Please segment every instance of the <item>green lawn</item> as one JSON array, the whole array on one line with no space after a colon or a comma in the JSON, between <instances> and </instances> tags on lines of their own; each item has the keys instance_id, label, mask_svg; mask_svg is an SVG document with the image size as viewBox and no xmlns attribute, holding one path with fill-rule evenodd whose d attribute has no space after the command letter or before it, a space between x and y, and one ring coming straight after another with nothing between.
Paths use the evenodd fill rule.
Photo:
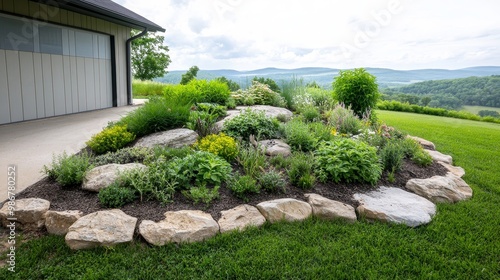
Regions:
<instances>
[{"instance_id":1,"label":"green lawn","mask_svg":"<svg viewBox=\"0 0 500 280\"><path fill-rule=\"evenodd\" d=\"M477 114L482 110L496 111L496 112L500 113L500 108L491 107L479 106L466 106L468 105L464 106L460 109L474 114Z\"/></svg>"},{"instance_id":2,"label":"green lawn","mask_svg":"<svg viewBox=\"0 0 500 280\"><path fill-rule=\"evenodd\" d=\"M340 222L325 222L312 219L302 223L286 223L270 225L240 233L220 235L204 243L153 247L138 242L109 249L102 248L91 250L73 252L66 246L62 237L49 236L23 244L16 252L16 274L0 269L0 279L500 279L500 148L498 143L500 138L500 125L488 123L396 112L379 111L377 116L388 124L434 142L440 151L453 155L456 165L464 167L467 173L464 178L474 190L474 197L468 201L452 205L439 204L437 215L429 225L414 229L399 225L362 222L351 224Z\"/></svg>"}]
</instances>

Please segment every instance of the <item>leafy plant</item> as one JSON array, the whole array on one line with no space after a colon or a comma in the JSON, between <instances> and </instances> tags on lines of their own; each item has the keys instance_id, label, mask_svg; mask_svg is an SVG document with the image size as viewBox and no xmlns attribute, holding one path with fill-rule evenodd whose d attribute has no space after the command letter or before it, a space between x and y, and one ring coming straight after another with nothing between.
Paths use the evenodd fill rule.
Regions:
<instances>
[{"instance_id":1,"label":"leafy plant","mask_svg":"<svg viewBox=\"0 0 500 280\"><path fill-rule=\"evenodd\" d=\"M64 153L58 156L53 156L51 167L43 166L42 172L46 174L50 179L54 180L58 183L63 187L67 187L79 185L82 183L84 177L87 170L88 170L94 167L90 162L90 157L87 153L83 153L79 155L74 155L68 156L66 152L62 152Z\"/></svg>"},{"instance_id":2,"label":"leafy plant","mask_svg":"<svg viewBox=\"0 0 500 280\"><path fill-rule=\"evenodd\" d=\"M230 162L236 158L238 154L238 147L235 139L222 133L218 134L212 134L200 139L195 143L193 147L198 150L210 152L223 158Z\"/></svg>"},{"instance_id":3,"label":"leafy plant","mask_svg":"<svg viewBox=\"0 0 500 280\"><path fill-rule=\"evenodd\" d=\"M291 157L286 157L281 154L279 154L279 155L271 157L269 161L271 165L275 167L275 168L279 168L279 169L288 167L290 165Z\"/></svg>"},{"instance_id":4,"label":"leafy plant","mask_svg":"<svg viewBox=\"0 0 500 280\"><path fill-rule=\"evenodd\" d=\"M240 149L239 154L237 160L239 164L243 167L245 174L250 176L254 178L257 178L264 168L266 164L266 157L263 151L260 149L255 148L251 146L248 146Z\"/></svg>"},{"instance_id":5,"label":"leafy plant","mask_svg":"<svg viewBox=\"0 0 500 280\"><path fill-rule=\"evenodd\" d=\"M275 171L276 170L270 170L270 171L263 173L258 177L258 181L261 188L271 193L280 192L286 193L286 181L285 181L280 173Z\"/></svg>"},{"instance_id":6,"label":"leafy plant","mask_svg":"<svg viewBox=\"0 0 500 280\"><path fill-rule=\"evenodd\" d=\"M250 135L254 135L259 139L271 139L277 136L279 124L277 120L266 117L264 112L258 111L252 111L251 109L247 109L239 115L229 120L225 121L223 128L223 132L230 136L237 138L237 137L241 137L243 140L248 141Z\"/></svg>"},{"instance_id":7,"label":"leafy plant","mask_svg":"<svg viewBox=\"0 0 500 280\"><path fill-rule=\"evenodd\" d=\"M143 147L128 147L115 151L117 152L109 152L105 154L90 158L90 162L95 166L99 166L113 163L120 164L124 164L136 162L142 162L148 157L149 157L153 154L153 150L149 148Z\"/></svg>"},{"instance_id":8,"label":"leafy plant","mask_svg":"<svg viewBox=\"0 0 500 280\"><path fill-rule=\"evenodd\" d=\"M186 127L197 132L200 137L204 137L208 135L217 132L214 126L217 120L217 115L213 114L203 111L191 111L188 122L186 123Z\"/></svg>"},{"instance_id":9,"label":"leafy plant","mask_svg":"<svg viewBox=\"0 0 500 280\"><path fill-rule=\"evenodd\" d=\"M260 188L255 179L248 175L241 176L237 175L236 175L228 181L227 187L234 193L236 197L242 199L246 202L248 202L248 194L255 193L259 193L260 189Z\"/></svg>"},{"instance_id":10,"label":"leafy plant","mask_svg":"<svg viewBox=\"0 0 500 280\"><path fill-rule=\"evenodd\" d=\"M312 106L306 106L302 108L301 108L300 112L301 114L304 118L306 122L312 122L317 121L319 120L321 115L320 114L319 110L316 107Z\"/></svg>"},{"instance_id":11,"label":"leafy plant","mask_svg":"<svg viewBox=\"0 0 500 280\"><path fill-rule=\"evenodd\" d=\"M193 150L189 147L176 148L159 146L154 146L150 151L144 160L144 164L149 165L154 162L160 158L162 158L166 161L169 161L175 158L183 158L187 156L188 155L193 153Z\"/></svg>"},{"instance_id":12,"label":"leafy plant","mask_svg":"<svg viewBox=\"0 0 500 280\"><path fill-rule=\"evenodd\" d=\"M114 183L106 188L101 190L98 195L99 200L102 205L109 208L119 208L128 203L134 201L136 197L135 190L126 187L122 187L119 183Z\"/></svg>"},{"instance_id":13,"label":"leafy plant","mask_svg":"<svg viewBox=\"0 0 500 280\"><path fill-rule=\"evenodd\" d=\"M414 153L414 154L411 159L412 159L412 161L421 166L428 166L432 164L433 160L433 159L425 150L421 149Z\"/></svg>"},{"instance_id":14,"label":"leafy plant","mask_svg":"<svg viewBox=\"0 0 500 280\"><path fill-rule=\"evenodd\" d=\"M315 177L313 173L314 157L310 154L299 153L294 155L291 160L289 168L287 171L291 183L296 186L303 189L309 189L313 187L315 182Z\"/></svg>"},{"instance_id":15,"label":"leafy plant","mask_svg":"<svg viewBox=\"0 0 500 280\"><path fill-rule=\"evenodd\" d=\"M188 190L186 190L182 191L182 194L187 198L191 200L196 204L200 202L201 202L205 203L207 207L214 200L219 198L219 186L215 186L214 188L210 189L205 186L202 186L198 187L193 187Z\"/></svg>"},{"instance_id":16,"label":"leafy plant","mask_svg":"<svg viewBox=\"0 0 500 280\"><path fill-rule=\"evenodd\" d=\"M135 139L135 135L127 130L127 125L117 125L112 127L106 128L99 133L92 136L90 140L85 143L97 154L102 154L108 152L113 152L124 147L126 145L131 142Z\"/></svg>"},{"instance_id":17,"label":"leafy plant","mask_svg":"<svg viewBox=\"0 0 500 280\"><path fill-rule=\"evenodd\" d=\"M311 134L316 140L317 142L322 141L328 141L332 140L337 133L336 129L333 127L325 124L321 122L313 122L308 124L309 130Z\"/></svg>"},{"instance_id":18,"label":"leafy plant","mask_svg":"<svg viewBox=\"0 0 500 280\"><path fill-rule=\"evenodd\" d=\"M370 146L366 143L350 139L342 138L337 140L321 143L315 153L315 168L321 180L324 181L330 179L336 182L344 181L349 182L368 182L374 185L380 178L382 171L382 167L377 157L376 148Z\"/></svg>"},{"instance_id":19,"label":"leafy plant","mask_svg":"<svg viewBox=\"0 0 500 280\"><path fill-rule=\"evenodd\" d=\"M215 103L197 103L194 109L197 111L206 112L212 115L216 115L216 118L224 117L227 115L227 111L226 107Z\"/></svg>"},{"instance_id":20,"label":"leafy plant","mask_svg":"<svg viewBox=\"0 0 500 280\"><path fill-rule=\"evenodd\" d=\"M375 107L379 97L378 88L375 77L362 68L350 70L340 70L338 76L334 78L333 87L334 92L338 101L350 107L358 117L362 117L366 112L370 112Z\"/></svg>"},{"instance_id":21,"label":"leafy plant","mask_svg":"<svg viewBox=\"0 0 500 280\"><path fill-rule=\"evenodd\" d=\"M314 150L316 144L316 140L309 130L309 126L303 122L299 119L295 118L282 126L282 131L286 140L287 144L289 144L293 150L298 151L303 151L305 152Z\"/></svg>"},{"instance_id":22,"label":"leafy plant","mask_svg":"<svg viewBox=\"0 0 500 280\"><path fill-rule=\"evenodd\" d=\"M200 97L196 102L201 103L215 103L221 105L225 105L231 95L228 85L225 83L220 81L214 80L209 81L205 80L198 80L194 79L189 82L187 86L192 88L197 91Z\"/></svg>"},{"instance_id":23,"label":"leafy plant","mask_svg":"<svg viewBox=\"0 0 500 280\"><path fill-rule=\"evenodd\" d=\"M383 169L388 172L392 174L400 170L402 165L403 159L405 155L405 150L403 146L401 141L391 141L380 150L380 157L383 165Z\"/></svg>"},{"instance_id":24,"label":"leafy plant","mask_svg":"<svg viewBox=\"0 0 500 280\"><path fill-rule=\"evenodd\" d=\"M285 107L285 101L278 92L272 90L267 84L261 83L257 81L253 81L251 87L246 90L239 90L233 93L232 96L238 105L267 105L279 107Z\"/></svg>"},{"instance_id":25,"label":"leafy plant","mask_svg":"<svg viewBox=\"0 0 500 280\"><path fill-rule=\"evenodd\" d=\"M347 108L342 104L338 104L335 108L325 113L326 117L327 115L328 124L336 128L336 131L340 134L351 135L355 135L359 134L362 127L361 121L354 113L351 109Z\"/></svg>"}]
</instances>

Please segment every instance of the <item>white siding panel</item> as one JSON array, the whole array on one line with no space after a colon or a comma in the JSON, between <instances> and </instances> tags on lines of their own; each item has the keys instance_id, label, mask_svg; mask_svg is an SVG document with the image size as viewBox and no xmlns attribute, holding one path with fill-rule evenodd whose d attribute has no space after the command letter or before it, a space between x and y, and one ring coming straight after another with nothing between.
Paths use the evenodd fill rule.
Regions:
<instances>
[{"instance_id":1,"label":"white siding panel","mask_svg":"<svg viewBox=\"0 0 500 280\"><path fill-rule=\"evenodd\" d=\"M42 54L38 53L34 53L33 56L33 61L35 81L35 86L37 114L37 118L41 118L45 117L45 110L44 89L42 61Z\"/></svg>"},{"instance_id":2,"label":"white siding panel","mask_svg":"<svg viewBox=\"0 0 500 280\"><path fill-rule=\"evenodd\" d=\"M54 107L54 99L52 79L52 63L51 59L50 54L42 54L42 68L44 88L45 114L46 117L54 116L55 112Z\"/></svg>"},{"instance_id":3,"label":"white siding panel","mask_svg":"<svg viewBox=\"0 0 500 280\"><path fill-rule=\"evenodd\" d=\"M109 107L107 103L107 95L111 95L111 92L109 92L108 93L106 84L107 80L106 69L106 61L102 60L98 60L99 69L100 75L99 83L100 99L99 101L102 107L102 108Z\"/></svg>"},{"instance_id":4,"label":"white siding panel","mask_svg":"<svg viewBox=\"0 0 500 280\"><path fill-rule=\"evenodd\" d=\"M96 106L96 109L100 109L105 107L101 104L101 94L105 94L101 93L100 86L100 79L101 79L100 75L99 60L97 59L93 59L93 63L94 83L94 91L95 95L94 98Z\"/></svg>"},{"instance_id":5,"label":"white siding panel","mask_svg":"<svg viewBox=\"0 0 500 280\"><path fill-rule=\"evenodd\" d=\"M93 59L89 58L85 58L85 76L86 86L87 106L87 110L92 110L96 109L95 95L94 88L95 90L94 81L94 73L93 75L94 68L93 63Z\"/></svg>"},{"instance_id":6,"label":"white siding panel","mask_svg":"<svg viewBox=\"0 0 500 280\"><path fill-rule=\"evenodd\" d=\"M59 115L66 114L66 110L65 105L66 105L64 89L64 76L63 61L62 56L58 55L51 55L52 65L53 81L54 97L55 115Z\"/></svg>"},{"instance_id":7,"label":"white siding panel","mask_svg":"<svg viewBox=\"0 0 500 280\"><path fill-rule=\"evenodd\" d=\"M7 71L8 83L9 98L11 121L13 122L22 121L24 118L23 114L22 101L22 92L20 74L19 51L10 51L6 50L6 63L8 66L8 73Z\"/></svg>"},{"instance_id":8,"label":"white siding panel","mask_svg":"<svg viewBox=\"0 0 500 280\"><path fill-rule=\"evenodd\" d=\"M86 90L85 67L85 59L77 56L76 60L77 64L77 68L78 96L78 109L79 111L83 111L87 110Z\"/></svg>"},{"instance_id":9,"label":"white siding panel","mask_svg":"<svg viewBox=\"0 0 500 280\"><path fill-rule=\"evenodd\" d=\"M0 101L0 124L8 123L11 122L10 115L9 93L8 88L8 80L6 62L5 51L0 49L0 86Z\"/></svg>"},{"instance_id":10,"label":"white siding panel","mask_svg":"<svg viewBox=\"0 0 500 280\"><path fill-rule=\"evenodd\" d=\"M78 87L77 65L77 58L75 57L71 57L69 58L70 62L70 72L71 86L72 106L72 111L74 112L78 112L79 108Z\"/></svg>"},{"instance_id":11,"label":"white siding panel","mask_svg":"<svg viewBox=\"0 0 500 280\"><path fill-rule=\"evenodd\" d=\"M70 57L66 56L63 57L64 81L64 88L65 102L66 113L74 113L73 109L72 100L73 99L72 94L72 93L71 66Z\"/></svg>"},{"instance_id":12,"label":"white siding panel","mask_svg":"<svg viewBox=\"0 0 500 280\"><path fill-rule=\"evenodd\" d=\"M35 86L35 80L33 60L33 53L29 52L19 52L20 63L21 83L22 92L23 112L24 120L37 119L36 97Z\"/></svg>"}]
</instances>

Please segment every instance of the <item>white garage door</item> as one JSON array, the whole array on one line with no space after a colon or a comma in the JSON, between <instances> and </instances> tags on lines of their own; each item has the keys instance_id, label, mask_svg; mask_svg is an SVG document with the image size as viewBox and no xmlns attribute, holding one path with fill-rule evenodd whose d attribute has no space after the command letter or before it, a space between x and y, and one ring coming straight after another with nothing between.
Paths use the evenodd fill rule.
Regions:
<instances>
[{"instance_id":1,"label":"white garage door","mask_svg":"<svg viewBox=\"0 0 500 280\"><path fill-rule=\"evenodd\" d=\"M111 46L110 36L102 34L29 20L4 15L0 15L0 124L36 119L105 108L112 107L113 103L112 85Z\"/></svg>"}]
</instances>

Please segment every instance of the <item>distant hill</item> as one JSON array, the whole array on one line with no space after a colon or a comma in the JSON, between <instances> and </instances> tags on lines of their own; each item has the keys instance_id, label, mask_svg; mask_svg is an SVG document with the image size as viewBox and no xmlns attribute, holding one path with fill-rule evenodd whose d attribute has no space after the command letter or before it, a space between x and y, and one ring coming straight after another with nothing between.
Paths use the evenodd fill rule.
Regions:
<instances>
[{"instance_id":1,"label":"distant hill","mask_svg":"<svg viewBox=\"0 0 500 280\"><path fill-rule=\"evenodd\" d=\"M334 77L338 75L339 69L315 67L306 67L308 68L289 69L267 68L249 71L239 71L227 69L219 70L199 70L197 77L200 79L206 79L210 80L222 76L239 83L241 87L245 88L251 84L251 80L256 76L270 78L276 81L280 85L282 81L291 79L294 77L304 80L305 83L315 81L325 88L330 88ZM474 76L478 77L496 75L500 75L500 66L482 66L455 70L437 69L401 70L397 70L381 68L366 68L367 71L377 77L377 81L380 87L394 87L424 81L462 78ZM163 77L155 80L166 83L179 83L182 75L187 71L171 71Z\"/></svg>"}]
</instances>

